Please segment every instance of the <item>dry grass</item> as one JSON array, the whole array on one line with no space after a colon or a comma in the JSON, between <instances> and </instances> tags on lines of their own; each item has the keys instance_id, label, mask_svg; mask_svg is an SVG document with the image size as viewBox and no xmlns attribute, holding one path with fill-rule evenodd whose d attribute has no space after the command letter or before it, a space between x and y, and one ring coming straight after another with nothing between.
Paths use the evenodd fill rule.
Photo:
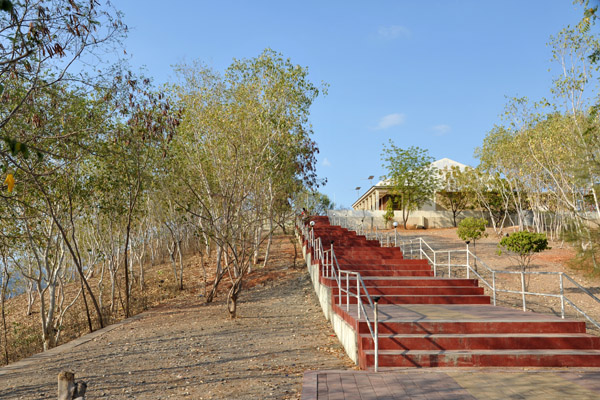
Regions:
<instances>
[{"instance_id":1,"label":"dry grass","mask_svg":"<svg viewBox=\"0 0 600 400\"><path fill-rule=\"evenodd\" d=\"M204 257L204 262L207 274L207 283L204 282L204 275L199 254L187 254L184 258L184 291L178 289L170 262L163 262L155 265L145 264L145 289L141 291L139 281L134 281L130 305L130 316L135 315L159 305L170 299L189 296L204 296L205 283L210 290L214 276L213 270L214 260ZM23 294L8 300L6 304L6 321L8 337L8 359L10 363L42 351L42 346L39 298L36 298L31 315L26 315L27 305L27 295ZM68 342L89 332L88 323L81 295L76 303L65 315L58 345ZM110 311L110 279L105 275L104 280L102 313L105 326L121 321L124 317L123 305L124 295L122 288L117 296L114 312ZM263 285L286 274L273 267L277 265L277 260L272 259L267 268L255 268L245 281L244 289ZM293 259L294 253L285 242L289 242L289 236L276 237L272 250L273 258L283 256L287 259ZM65 290L66 304L76 296L80 287L79 281L67 283ZM99 294L98 286L99 276L94 276L88 281L97 298ZM94 329L98 329L99 325L94 309L88 296L88 302ZM5 348L3 336L0 340L0 366L5 364L4 354ZM220 284L219 293L225 293L231 285L226 277ZM123 281L122 269L119 278ZM134 270L136 277L138 267ZM0 320L0 330L2 325Z\"/></svg>"}]
</instances>

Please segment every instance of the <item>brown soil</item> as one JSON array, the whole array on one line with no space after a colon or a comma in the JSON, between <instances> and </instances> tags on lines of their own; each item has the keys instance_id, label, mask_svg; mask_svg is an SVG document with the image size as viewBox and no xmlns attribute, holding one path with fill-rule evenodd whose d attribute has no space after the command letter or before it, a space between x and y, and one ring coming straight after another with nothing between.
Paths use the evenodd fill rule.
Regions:
<instances>
[{"instance_id":1,"label":"brown soil","mask_svg":"<svg viewBox=\"0 0 600 400\"><path fill-rule=\"evenodd\" d=\"M89 384L87 399L110 398L162 399L169 398L212 399L300 399L302 374L307 370L353 368L354 364L346 355L322 313L307 273L300 259L296 269L293 265L293 248L288 237L279 237L275 243L272 261L265 269L255 269L248 284L254 288L243 291L238 310L238 318L230 320L222 295L213 304L206 304L198 294L189 291L92 340L29 365L0 368L0 391L2 399L27 399L54 398L56 394L56 376L61 369L74 371L77 379Z\"/></svg>"}]
</instances>

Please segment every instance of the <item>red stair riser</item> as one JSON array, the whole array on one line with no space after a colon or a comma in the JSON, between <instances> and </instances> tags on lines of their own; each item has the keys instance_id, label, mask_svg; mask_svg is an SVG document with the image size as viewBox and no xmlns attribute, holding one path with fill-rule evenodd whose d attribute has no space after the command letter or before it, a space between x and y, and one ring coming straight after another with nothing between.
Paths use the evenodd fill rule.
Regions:
<instances>
[{"instance_id":1,"label":"red stair riser","mask_svg":"<svg viewBox=\"0 0 600 400\"><path fill-rule=\"evenodd\" d=\"M537 337L532 335L527 337L519 336L493 337L475 337L465 336L434 338L424 336L420 338L412 337L379 337L379 350L482 350L505 349L597 349L600 345L600 337L590 336L581 336L561 337L557 336L549 337ZM370 334L361 336L361 350L374 350L373 341Z\"/></svg>"},{"instance_id":2,"label":"red stair riser","mask_svg":"<svg viewBox=\"0 0 600 400\"><path fill-rule=\"evenodd\" d=\"M484 289L480 287L367 287L368 292L371 296L376 295L382 296L389 295L484 295ZM352 288L351 291L356 294L356 289ZM364 294L364 290L361 290L361 294Z\"/></svg>"},{"instance_id":3,"label":"red stair riser","mask_svg":"<svg viewBox=\"0 0 600 400\"><path fill-rule=\"evenodd\" d=\"M467 295L465 296L387 296L381 297L379 304L383 305L384 304L490 304L490 296L471 296ZM357 298L352 296L348 299L350 304L357 304ZM335 293L331 301L338 303L338 297ZM342 303L346 304L346 296L342 294Z\"/></svg>"},{"instance_id":4,"label":"red stair riser","mask_svg":"<svg viewBox=\"0 0 600 400\"><path fill-rule=\"evenodd\" d=\"M468 353L459 355L420 355L390 356L382 354L379 355L379 367L386 367L501 367L566 367L570 366L591 367L596 367L600 365L600 358L596 355L571 355L567 354L563 355L550 354L546 356L537 354L526 354L521 355L503 354L485 355ZM363 365L372 366L374 359L372 355L365 355L361 363Z\"/></svg>"},{"instance_id":5,"label":"red stair riser","mask_svg":"<svg viewBox=\"0 0 600 400\"><path fill-rule=\"evenodd\" d=\"M362 279L366 286L471 286L469 285L477 286L477 284L472 284L473 281L458 279L443 279L439 278L425 279L399 279L395 280L391 279L368 279Z\"/></svg>"},{"instance_id":6,"label":"red stair riser","mask_svg":"<svg viewBox=\"0 0 600 400\"><path fill-rule=\"evenodd\" d=\"M415 271L434 272L429 268L423 268L419 266L409 266L397 268L389 269L380 268L378 269L368 266L363 267L359 268L353 266L350 268L345 268L341 267L340 269L345 270L358 272L362 275L381 276L394 276L397 274L401 274L405 271Z\"/></svg>"},{"instance_id":7,"label":"red stair riser","mask_svg":"<svg viewBox=\"0 0 600 400\"><path fill-rule=\"evenodd\" d=\"M442 322L402 322L398 323L381 321L378 325L378 329L381 334L483 334L492 332L497 334L510 333L585 333L585 322L569 320L567 321L544 321L508 322L504 321L500 322L495 321L487 322L468 322L464 321ZM365 322L359 322L358 327L359 334L368 334L369 330Z\"/></svg>"}]
</instances>

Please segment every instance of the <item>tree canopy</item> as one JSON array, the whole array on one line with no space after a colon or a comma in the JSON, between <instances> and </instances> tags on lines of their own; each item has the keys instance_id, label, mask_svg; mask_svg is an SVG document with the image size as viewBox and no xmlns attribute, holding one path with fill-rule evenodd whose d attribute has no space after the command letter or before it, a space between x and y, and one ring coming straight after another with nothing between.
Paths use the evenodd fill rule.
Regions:
<instances>
[{"instance_id":1,"label":"tree canopy","mask_svg":"<svg viewBox=\"0 0 600 400\"><path fill-rule=\"evenodd\" d=\"M390 181L391 194L402 211L404 227L406 229L410 212L416 209L428 201L433 201L433 196L439 183L439 179L437 171L431 165L433 158L429 155L427 150L412 146L406 149L398 148L390 138L387 148L384 144L382 155L383 166L387 172L383 178Z\"/></svg>"}]
</instances>

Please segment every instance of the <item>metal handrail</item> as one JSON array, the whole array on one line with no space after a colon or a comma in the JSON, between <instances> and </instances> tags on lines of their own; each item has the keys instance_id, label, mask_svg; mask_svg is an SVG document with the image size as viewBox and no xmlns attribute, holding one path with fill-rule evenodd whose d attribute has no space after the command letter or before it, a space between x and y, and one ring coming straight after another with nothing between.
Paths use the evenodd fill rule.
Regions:
<instances>
[{"instance_id":1,"label":"metal handrail","mask_svg":"<svg viewBox=\"0 0 600 400\"><path fill-rule=\"evenodd\" d=\"M334 251L332 242L330 250L323 250L321 237L315 238L313 228L306 232L306 229L300 228L303 235L308 232L309 238L309 243L311 243L312 254L323 268L324 277L334 279L337 285L338 291L338 306L342 308L342 300L345 296L346 311L350 310L350 297L356 297L357 301L357 311L358 319L361 319L361 310L374 343L375 372L378 372L378 338L377 319L371 322L361 296L361 291L364 292L370 306L374 309L374 303L359 272L341 269ZM356 280L356 294L351 291L350 286L350 275L355 277L352 281ZM341 277L345 275L345 280ZM345 281L346 287L343 284Z\"/></svg>"},{"instance_id":2,"label":"metal handrail","mask_svg":"<svg viewBox=\"0 0 600 400\"><path fill-rule=\"evenodd\" d=\"M438 276L438 267L448 267L448 276L450 276L452 267L465 268L468 280L471 274L477 277L492 293L493 305L497 306L497 293L505 293L520 294L522 298L522 307L523 311L527 310L526 294L544 297L559 298L561 303L561 317L565 319L565 304L570 305L593 325L600 329L600 324L582 310L564 294L564 277L600 305L600 299L578 283L574 279L564 272L539 271L513 271L497 270L490 267L482 260L468 249L468 244L467 249L435 250L421 237L406 241L398 241L394 231L394 247L400 247L404 255L410 254L410 258L414 258L414 245L418 242L417 257L427 259L434 269L434 276ZM549 293L538 293L525 290L525 275L559 275L559 294ZM496 277L499 274L521 275L521 290L500 289L496 287ZM377 230L373 233L364 232L365 238L374 237L379 240L382 246L390 246L391 242L389 232L385 235ZM491 275L491 283L487 280L475 269L471 265L471 259ZM461 253L465 255L466 263L460 263L454 264L450 262L452 253ZM338 216L338 222L343 223L344 218ZM446 260L441 262L437 260ZM427 249L431 255L428 254Z\"/></svg>"}]
</instances>

